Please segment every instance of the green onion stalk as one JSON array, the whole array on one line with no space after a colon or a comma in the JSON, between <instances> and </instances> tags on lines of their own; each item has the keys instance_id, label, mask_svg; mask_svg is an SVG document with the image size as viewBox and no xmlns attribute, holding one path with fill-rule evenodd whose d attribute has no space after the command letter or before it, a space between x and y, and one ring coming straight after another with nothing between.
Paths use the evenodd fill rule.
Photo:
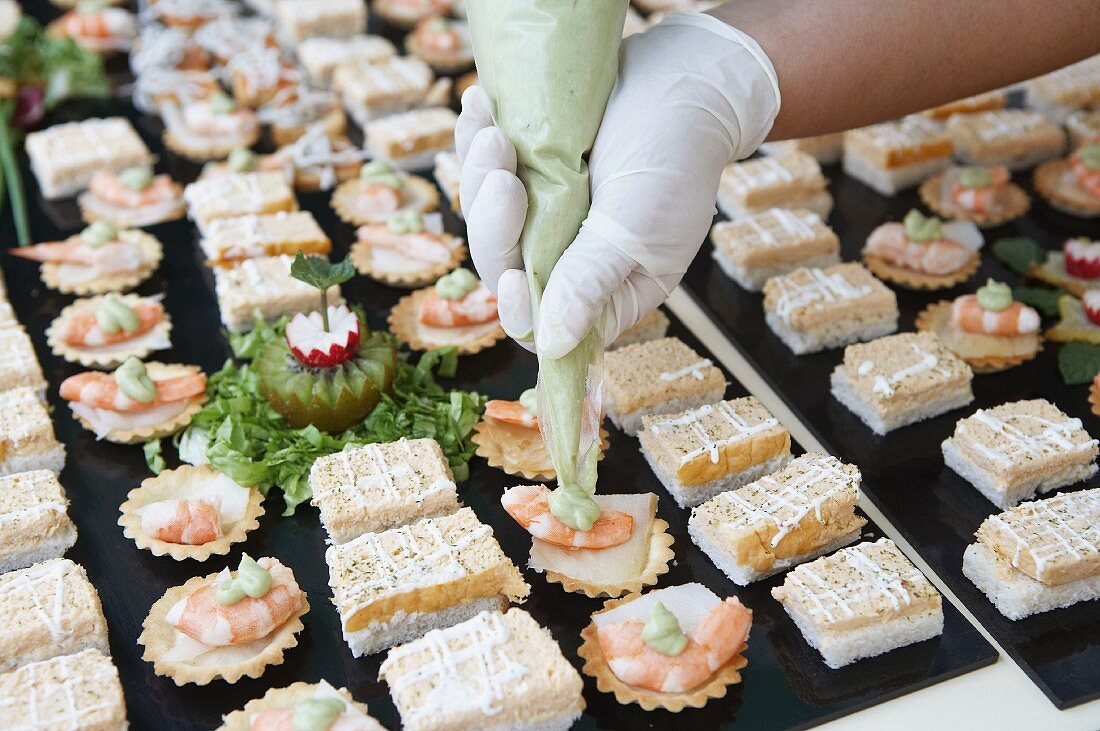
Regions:
<instances>
[{"instance_id":1,"label":"green onion stalk","mask_svg":"<svg viewBox=\"0 0 1100 731\"><path fill-rule=\"evenodd\" d=\"M70 38L48 35L37 21L24 16L8 36L0 39L0 194L0 207L6 198L10 200L19 244L24 247L32 242L25 192L17 155L24 131L40 123L44 115L69 98L106 97L110 91L110 84L104 71L101 54L79 48Z\"/></svg>"},{"instance_id":2,"label":"green onion stalk","mask_svg":"<svg viewBox=\"0 0 1100 731\"><path fill-rule=\"evenodd\" d=\"M495 122L516 146L520 177L528 192L528 210L520 245L530 288L537 333L539 302L554 266L577 234L590 206L589 174L585 156L591 149L616 77L627 0L468 0L467 5L479 81L495 105ZM538 401L539 419L558 478L558 485L549 498L554 516L575 529L589 530L601 512L594 499L599 441L601 362L603 346L595 332L590 332L574 350L557 360L539 356Z\"/></svg>"}]
</instances>

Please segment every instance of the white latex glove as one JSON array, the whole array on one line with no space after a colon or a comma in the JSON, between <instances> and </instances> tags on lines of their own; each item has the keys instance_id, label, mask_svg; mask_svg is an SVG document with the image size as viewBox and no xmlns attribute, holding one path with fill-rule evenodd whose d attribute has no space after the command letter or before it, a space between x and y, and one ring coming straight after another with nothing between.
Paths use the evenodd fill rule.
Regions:
<instances>
[{"instance_id":1,"label":"white latex glove","mask_svg":"<svg viewBox=\"0 0 1100 731\"><path fill-rule=\"evenodd\" d=\"M553 269L541 302L536 346L539 353L553 359L570 352L592 327L599 327L605 346L664 300L678 284L706 236L715 211L714 205L721 172L728 161L749 155L763 142L779 110L780 96L773 66L756 42L711 15L672 13L652 29L624 40L620 56L620 70L590 157L592 207L577 237ZM518 243L527 209L526 191L515 174L517 162L514 145L493 125L491 103L482 89L473 86L464 93L456 133L457 153L463 162L460 193L473 262L485 284L497 294L501 323L510 335L530 347L532 324L531 301Z\"/></svg>"}]
</instances>

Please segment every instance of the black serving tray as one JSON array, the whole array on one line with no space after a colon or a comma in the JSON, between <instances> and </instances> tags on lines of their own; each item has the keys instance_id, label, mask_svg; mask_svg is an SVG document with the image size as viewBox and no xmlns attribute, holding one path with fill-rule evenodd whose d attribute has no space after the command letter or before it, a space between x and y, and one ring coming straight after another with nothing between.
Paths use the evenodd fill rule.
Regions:
<instances>
[{"instance_id":1,"label":"black serving tray","mask_svg":"<svg viewBox=\"0 0 1100 731\"><path fill-rule=\"evenodd\" d=\"M376 680L382 655L355 660L342 639L324 562L325 534L314 509L306 503L288 518L277 490L268 497L260 527L227 555L201 562L178 562L137 549L116 523L125 494L150 475L139 447L98 442L75 421L56 393L59 382L80 369L51 354L43 330L72 298L46 289L38 279L36 265L5 254L0 257L13 306L32 337L47 378L56 432L69 451L62 477L80 537L68 556L84 566L100 593L109 628L112 654L123 682L132 729L212 729L223 716L273 688L301 680L345 686L387 727L399 728L399 720L385 685ZM721 595L737 594L755 613L742 683L701 709L674 714L620 705L585 678L586 712L577 729L669 728L686 723L702 728L785 729L808 728L993 663L998 653L954 607L945 602L945 632L937 638L835 671L828 669L769 593L782 576L742 589L729 582L687 537L688 511L677 508L645 464L635 440L611 428L611 447L600 467L602 492L657 492L660 516L670 524L677 559L659 586L700 581ZM291 566L312 602L298 646L287 653L286 663L269 668L261 678L178 687L169 679L155 676L136 642L149 608L168 588L237 564L244 549L254 556L273 555ZM165 305L173 320L173 349L155 354L157 360L197 364L210 374L228 358L227 340L221 330L211 274L202 263L193 226L185 219L149 228L164 243L165 259L158 273L137 290L143 294L166 293ZM536 358L511 342L504 342L480 354L461 358L457 376L444 384L511 399L535 381ZM567 656L579 669L579 633L603 602L566 592L530 571L523 572L534 589L524 608L551 631ZM460 498L493 528L504 550L518 566L525 567L530 540L498 504L501 492L518 481L474 457L469 480L460 486ZM125 99L69 104L54 115L53 122L116 114L128 116L160 159L159 168L186 182L194 179L200 168L177 157L160 144L160 121L137 113ZM29 172L25 171L36 241L59 239L80 229L79 213L73 201L43 201ZM404 292L358 277L343 286L347 300L364 307L370 327L384 328L388 311ZM298 196L303 208L312 212L334 241L334 258L345 255L355 229L339 221L328 205L328 193ZM704 355L707 350L675 319L670 330ZM6 248L15 240L10 212L5 211L0 228ZM447 229L462 234L462 221L445 212ZM883 534L870 523L865 536L871 540ZM746 393L736 382L728 388L729 397ZM37 2L29 10L55 13ZM111 66L122 80L126 75L117 62Z\"/></svg>"},{"instance_id":2,"label":"black serving tray","mask_svg":"<svg viewBox=\"0 0 1100 731\"><path fill-rule=\"evenodd\" d=\"M1037 359L1001 373L975 376L973 405L878 437L829 393L829 374L842 359L843 349L796 357L765 324L761 295L742 290L715 264L709 239L684 279L685 288L827 449L862 468L865 492L992 635L1059 709L1100 697L1100 618L1095 603L1085 603L1014 622L1007 620L961 572L962 554L982 520L999 510L959 476L944 466L939 444L952 433L956 420L980 409L1024 398L1046 397L1071 416L1080 417L1091 434L1100 436L1100 419L1090 414L1086 386L1066 387L1057 370L1057 344L1049 343ZM987 251L992 241L1005 236L1031 236L1048 248L1057 250L1068 236L1097 235L1097 225L1052 210L1030 187L1031 171L1014 176L1032 194L1032 209L1025 218L986 232L986 246L981 269L971 280L953 289L934 292L917 292L896 288L900 311L899 332L912 331L915 317L927 304L971 292L989 277L1015 285L1021 280ZM842 259L856 261L870 231L885 220L900 220L911 207L924 208L914 190L888 199L846 175L835 165L825 169L836 204L828 222L840 237ZM1069 489L1097 486L1100 480L1094 479Z\"/></svg>"}]
</instances>

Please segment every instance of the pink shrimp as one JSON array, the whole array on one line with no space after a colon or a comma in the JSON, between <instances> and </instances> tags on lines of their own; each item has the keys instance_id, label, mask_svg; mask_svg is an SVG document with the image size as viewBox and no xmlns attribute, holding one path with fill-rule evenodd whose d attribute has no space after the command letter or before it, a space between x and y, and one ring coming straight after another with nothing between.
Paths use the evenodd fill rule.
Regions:
<instances>
[{"instance_id":1,"label":"pink shrimp","mask_svg":"<svg viewBox=\"0 0 1100 731\"><path fill-rule=\"evenodd\" d=\"M462 46L462 40L457 32L438 17L422 19L414 29L413 34L420 46L427 50L433 50L443 52L457 51Z\"/></svg>"},{"instance_id":2,"label":"pink shrimp","mask_svg":"<svg viewBox=\"0 0 1100 731\"><path fill-rule=\"evenodd\" d=\"M259 124L252 110L245 108L240 108L233 111L222 113L216 113L210 109L209 104L202 102L196 102L185 107L183 111L183 120L188 129L195 134L202 136L242 136L250 134L258 130Z\"/></svg>"},{"instance_id":3,"label":"pink shrimp","mask_svg":"<svg viewBox=\"0 0 1100 731\"><path fill-rule=\"evenodd\" d=\"M1013 302L1008 308L998 311L988 311L981 307L975 294L958 297L952 305L952 321L955 326L964 332L1008 337L1037 332L1040 325L1040 318L1035 310L1019 302Z\"/></svg>"},{"instance_id":4,"label":"pink shrimp","mask_svg":"<svg viewBox=\"0 0 1100 731\"><path fill-rule=\"evenodd\" d=\"M180 608L173 608L167 618L170 624L180 632L205 645L215 647L246 644L265 637L282 625L301 607L302 592L289 569L273 558L263 557L256 562L271 573L271 586L263 596L256 598L246 596L233 604L225 605L217 599L217 583L207 584L188 596Z\"/></svg>"},{"instance_id":5,"label":"pink shrimp","mask_svg":"<svg viewBox=\"0 0 1100 731\"><path fill-rule=\"evenodd\" d=\"M114 333L106 333L99 326L95 312L91 310L83 310L76 312L68 318L66 331L60 336L68 344L79 347L97 347L126 341L142 336L164 320L164 308L159 302L143 300L128 305L138 318L139 322L137 329L130 331L122 329Z\"/></svg>"},{"instance_id":6,"label":"pink shrimp","mask_svg":"<svg viewBox=\"0 0 1100 731\"><path fill-rule=\"evenodd\" d=\"M401 234L391 231L387 225L374 224L360 227L357 231L358 238L373 247L391 250L408 259L431 264L449 262L452 257L452 250L445 242L442 236L427 231Z\"/></svg>"},{"instance_id":7,"label":"pink shrimp","mask_svg":"<svg viewBox=\"0 0 1100 731\"><path fill-rule=\"evenodd\" d=\"M70 37L77 41L86 40L94 42L98 45L104 41L132 38L135 34L135 26L132 18L128 12L120 8L105 8L97 11L75 10L67 12L55 21L54 27L58 33Z\"/></svg>"},{"instance_id":8,"label":"pink shrimp","mask_svg":"<svg viewBox=\"0 0 1100 731\"><path fill-rule=\"evenodd\" d=\"M589 531L578 531L564 524L551 513L548 499L549 489L544 485L524 485L507 489L502 496L501 503L508 514L533 536L548 543L572 550L579 549L602 549L622 544L629 540L633 525L633 518L630 514L609 510L602 511L600 516Z\"/></svg>"},{"instance_id":9,"label":"pink shrimp","mask_svg":"<svg viewBox=\"0 0 1100 731\"><path fill-rule=\"evenodd\" d=\"M156 389L156 396L152 402L146 403L132 399L124 394L112 374L101 372L85 372L71 376L63 381L60 387L60 396L70 402L78 402L88 406L122 413L146 410L152 407L199 397L205 393L206 383L205 374L198 372L160 380L152 379Z\"/></svg>"},{"instance_id":10,"label":"pink shrimp","mask_svg":"<svg viewBox=\"0 0 1100 731\"><path fill-rule=\"evenodd\" d=\"M158 540L170 543L190 545L201 545L217 540L223 536L219 511L215 503L205 499L168 499L144 506L141 512L141 526L144 533Z\"/></svg>"},{"instance_id":11,"label":"pink shrimp","mask_svg":"<svg viewBox=\"0 0 1100 731\"><path fill-rule=\"evenodd\" d=\"M673 656L661 654L647 645L642 636L645 622L635 619L598 626L597 635L601 651L615 676L625 684L658 692L675 693L687 691L700 685L738 653L748 636L752 620L752 612L735 597L729 597L713 608L688 635L687 645L680 654Z\"/></svg>"},{"instance_id":12,"label":"pink shrimp","mask_svg":"<svg viewBox=\"0 0 1100 731\"><path fill-rule=\"evenodd\" d=\"M992 178L991 185L979 188L963 186L957 182L954 186L951 193L952 202L961 209L977 213L986 213L996 206L997 197L1007 186L1010 180L1011 172L1004 166L992 166L987 169Z\"/></svg>"},{"instance_id":13,"label":"pink shrimp","mask_svg":"<svg viewBox=\"0 0 1100 731\"><path fill-rule=\"evenodd\" d=\"M260 712L252 717L249 731L295 731L293 708L279 708L277 709L268 709ZM362 716L357 717L344 713L333 722L327 731L373 731L380 727L368 717Z\"/></svg>"},{"instance_id":14,"label":"pink shrimp","mask_svg":"<svg viewBox=\"0 0 1100 731\"><path fill-rule=\"evenodd\" d=\"M892 222L881 225L873 231L868 239L865 249L866 253L881 257L892 264L919 272L937 276L953 273L962 268L973 255L973 252L955 241L944 239L922 243L909 241L902 223Z\"/></svg>"},{"instance_id":15,"label":"pink shrimp","mask_svg":"<svg viewBox=\"0 0 1100 731\"><path fill-rule=\"evenodd\" d=\"M121 183L117 173L109 171L97 171L91 178L88 186L91 193L104 201L120 207L135 208L152 205L179 198L180 194L179 186L166 174L155 175L148 186L142 190L136 191Z\"/></svg>"},{"instance_id":16,"label":"pink shrimp","mask_svg":"<svg viewBox=\"0 0 1100 731\"><path fill-rule=\"evenodd\" d=\"M19 257L41 262L79 265L94 268L103 273L132 271L140 266L143 260L140 246L132 241L114 241L96 247L85 242L78 235L64 241L42 243L29 246L9 249L10 253Z\"/></svg>"},{"instance_id":17,"label":"pink shrimp","mask_svg":"<svg viewBox=\"0 0 1100 731\"><path fill-rule=\"evenodd\" d=\"M496 400L491 400L486 403L484 414L486 418L527 428L537 429L539 425L537 417L531 413L518 401Z\"/></svg>"},{"instance_id":18,"label":"pink shrimp","mask_svg":"<svg viewBox=\"0 0 1100 731\"><path fill-rule=\"evenodd\" d=\"M443 328L472 326L492 322L498 319L496 298L482 283L474 291L459 299L446 299L438 295L434 288L430 289L422 301L419 321L426 325Z\"/></svg>"},{"instance_id":19,"label":"pink shrimp","mask_svg":"<svg viewBox=\"0 0 1100 731\"><path fill-rule=\"evenodd\" d=\"M396 213L400 208L403 202L400 190L381 183L365 183L360 186L358 196L356 200L356 207L361 214L369 218L382 218Z\"/></svg>"},{"instance_id":20,"label":"pink shrimp","mask_svg":"<svg viewBox=\"0 0 1100 731\"><path fill-rule=\"evenodd\" d=\"M1100 169L1090 168L1084 163L1079 154L1075 153L1068 158L1071 169L1076 177L1079 184L1095 197L1100 198Z\"/></svg>"}]
</instances>

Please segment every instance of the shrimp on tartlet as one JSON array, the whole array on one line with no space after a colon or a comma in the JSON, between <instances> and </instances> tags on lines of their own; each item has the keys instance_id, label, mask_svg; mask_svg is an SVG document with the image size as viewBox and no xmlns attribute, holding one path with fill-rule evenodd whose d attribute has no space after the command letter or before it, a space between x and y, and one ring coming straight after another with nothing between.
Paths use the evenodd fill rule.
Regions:
<instances>
[{"instance_id":1,"label":"shrimp on tartlet","mask_svg":"<svg viewBox=\"0 0 1100 731\"><path fill-rule=\"evenodd\" d=\"M304 628L300 618L310 609L305 593L298 584L291 569L273 558L252 559L245 553L236 572L225 570L217 574L194 578L183 585L171 588L153 606L143 624L143 631L137 642L145 647L143 659L153 662L155 674L171 677L178 686L188 683L204 685L217 678L233 684L242 677L259 677L269 665L282 663L284 651L298 644L296 634Z\"/></svg>"},{"instance_id":2,"label":"shrimp on tartlet","mask_svg":"<svg viewBox=\"0 0 1100 731\"><path fill-rule=\"evenodd\" d=\"M159 296L145 297L133 294L125 295L107 294L79 300L64 308L45 333L54 353L69 361L93 368L115 368L130 357L144 358L154 351L170 348L171 321Z\"/></svg>"},{"instance_id":3,"label":"shrimp on tartlet","mask_svg":"<svg viewBox=\"0 0 1100 731\"><path fill-rule=\"evenodd\" d=\"M180 218L186 211L182 187L166 174L155 175L146 168L134 167L117 172L102 170L94 173L89 182L88 190L77 198L84 221L91 223L98 220L105 220L117 227L131 227L138 228Z\"/></svg>"},{"instance_id":4,"label":"shrimp on tartlet","mask_svg":"<svg viewBox=\"0 0 1100 731\"><path fill-rule=\"evenodd\" d=\"M735 597L721 599L704 586L692 583L610 601L592 617L592 624L581 633L584 643L578 652L586 662L582 672L596 678L599 691L613 693L620 703L638 703L645 711L661 707L676 713L686 707L701 707L712 698L724 697L729 685L741 681L739 670L747 664L741 653L745 650L752 623L752 612Z\"/></svg>"},{"instance_id":5,"label":"shrimp on tartlet","mask_svg":"<svg viewBox=\"0 0 1100 731\"><path fill-rule=\"evenodd\" d=\"M1034 184L1037 191L1055 208L1071 215L1086 218L1100 217L1100 141L1092 141L1082 145L1064 159L1052 160L1042 164L1034 171Z\"/></svg>"},{"instance_id":6,"label":"shrimp on tartlet","mask_svg":"<svg viewBox=\"0 0 1100 731\"><path fill-rule=\"evenodd\" d=\"M956 285L970 278L978 268L980 261L979 252L984 242L982 234L972 221L954 221L946 223L935 217L926 217L915 209L909 211L902 222L884 223L872 231L863 250L863 258L869 269L877 276L904 287L915 289L940 289Z\"/></svg>"},{"instance_id":7,"label":"shrimp on tartlet","mask_svg":"<svg viewBox=\"0 0 1100 731\"><path fill-rule=\"evenodd\" d=\"M206 400L206 377L197 367L151 362L146 364L131 356L112 373L92 371L77 374L64 380L60 387L60 396L67 401L74 415L83 426L94 433L98 439L127 444L135 443L172 434L187 426Z\"/></svg>"},{"instance_id":8,"label":"shrimp on tartlet","mask_svg":"<svg viewBox=\"0 0 1100 731\"><path fill-rule=\"evenodd\" d=\"M555 479L556 473L546 443L541 432L537 411L536 389L527 389L515 401L494 399L487 402L481 420L475 427L475 432L471 438L477 446L476 454L486 459L489 465L529 480L543 481ZM609 445L608 432L600 427L599 460Z\"/></svg>"},{"instance_id":9,"label":"shrimp on tartlet","mask_svg":"<svg viewBox=\"0 0 1100 731\"><path fill-rule=\"evenodd\" d=\"M974 294L963 295L952 301L943 301L930 305L916 317L916 329L934 332L946 347L968 363L976 373L987 373L1003 370L1034 358L1041 349L1042 339L1040 332L1041 318L1036 310L1014 299L1011 287L991 279Z\"/></svg>"},{"instance_id":10,"label":"shrimp on tartlet","mask_svg":"<svg viewBox=\"0 0 1100 731\"><path fill-rule=\"evenodd\" d=\"M41 243L8 250L12 255L42 263L40 275L45 286L65 294L88 295L124 291L137 286L154 273L163 256L162 244L154 237L137 229L119 229L108 221L100 220L89 225L78 234L61 241Z\"/></svg>"},{"instance_id":11,"label":"shrimp on tartlet","mask_svg":"<svg viewBox=\"0 0 1100 731\"><path fill-rule=\"evenodd\" d=\"M946 218L972 221L982 228L998 226L1018 218L1026 213L1030 206L1030 199L1022 188L1011 182L1011 171L1004 165L987 166L953 167L926 180L920 187L919 193L924 203L936 213Z\"/></svg>"},{"instance_id":12,"label":"shrimp on tartlet","mask_svg":"<svg viewBox=\"0 0 1100 731\"><path fill-rule=\"evenodd\" d=\"M391 329L399 340L416 350L428 350L440 347L455 346L461 354L473 354L491 346L506 336L499 322L496 298L474 274L465 268L458 268L438 280L434 286L418 290L400 300L391 311L389 318Z\"/></svg>"},{"instance_id":13,"label":"shrimp on tartlet","mask_svg":"<svg viewBox=\"0 0 1100 731\"><path fill-rule=\"evenodd\" d=\"M263 497L258 488L242 485L208 465L198 466L183 465L145 480L127 495L127 500L121 505L118 523L139 548L151 551L155 556L168 555L177 560L191 559L203 561L213 555L227 554L233 544L245 540L247 533L258 526L258 517L263 513L262 502Z\"/></svg>"}]
</instances>

